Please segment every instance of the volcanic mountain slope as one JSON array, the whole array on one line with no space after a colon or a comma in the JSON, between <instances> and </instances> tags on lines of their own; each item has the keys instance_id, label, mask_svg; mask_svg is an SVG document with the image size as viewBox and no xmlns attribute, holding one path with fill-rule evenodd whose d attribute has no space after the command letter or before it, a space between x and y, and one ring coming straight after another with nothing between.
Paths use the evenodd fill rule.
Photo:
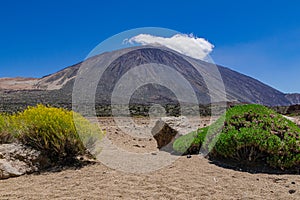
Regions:
<instances>
[{"instance_id":1,"label":"volcanic mountain slope","mask_svg":"<svg viewBox=\"0 0 300 200\"><path fill-rule=\"evenodd\" d=\"M180 73L185 80L187 80L195 92L200 104L205 104L209 103L212 95L217 95L226 92L226 101L232 101L252 103L257 103L269 106L275 106L288 105L300 103L300 98L296 95L287 95L257 80L221 66L217 66L225 87L225 91L218 91L218 84L215 91L209 91L202 75L213 77L214 82L220 83L219 78L214 76L212 64L200 60L196 60L164 47L150 46L144 46L140 47L134 47L101 54L90 58L85 61L66 68L56 73L37 79L19 79L14 81L13 79L0 79L1 106L4 111L7 104L16 104L14 105L43 103L52 104L71 104L73 87L78 71L82 70L81 66L93 69L103 68L103 60L110 64L104 72L99 81L96 94L96 102L99 104L109 104L112 93L118 81L128 72L136 66L145 65L153 66L145 69L144 73L148 76L154 79L161 72L153 70L162 65L166 65ZM132 95L131 102L136 103L173 103L178 101L174 93L166 87L156 84L148 84L141 87ZM200 66L200 74L194 67L195 63ZM179 80L169 80L179 85L182 84ZM92 77L84 77L88 83Z\"/></svg>"},{"instance_id":2,"label":"volcanic mountain slope","mask_svg":"<svg viewBox=\"0 0 300 200\"><path fill-rule=\"evenodd\" d=\"M289 93L291 94L286 94L286 98L290 101L292 105L299 104L300 100L300 94L294 93Z\"/></svg>"}]
</instances>

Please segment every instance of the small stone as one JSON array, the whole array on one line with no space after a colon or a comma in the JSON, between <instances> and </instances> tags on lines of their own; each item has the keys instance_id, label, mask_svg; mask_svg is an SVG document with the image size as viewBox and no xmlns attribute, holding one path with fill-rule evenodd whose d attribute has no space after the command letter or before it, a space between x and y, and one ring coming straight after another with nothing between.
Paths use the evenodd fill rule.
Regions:
<instances>
[{"instance_id":1,"label":"small stone","mask_svg":"<svg viewBox=\"0 0 300 200\"><path fill-rule=\"evenodd\" d=\"M293 182L292 180L291 184L295 184L294 180Z\"/></svg>"},{"instance_id":2,"label":"small stone","mask_svg":"<svg viewBox=\"0 0 300 200\"><path fill-rule=\"evenodd\" d=\"M292 194L296 192L297 191L292 189L288 191L290 192L288 193Z\"/></svg>"}]
</instances>

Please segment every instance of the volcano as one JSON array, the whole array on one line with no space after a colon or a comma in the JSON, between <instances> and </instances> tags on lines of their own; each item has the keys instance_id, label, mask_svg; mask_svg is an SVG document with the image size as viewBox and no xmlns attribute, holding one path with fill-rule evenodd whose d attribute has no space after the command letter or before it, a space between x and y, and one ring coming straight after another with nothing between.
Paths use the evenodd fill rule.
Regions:
<instances>
[{"instance_id":1,"label":"volcano","mask_svg":"<svg viewBox=\"0 0 300 200\"><path fill-rule=\"evenodd\" d=\"M10 112L22 109L29 105L34 105L41 103L55 106L71 108L73 88L78 74L84 67L88 66L91 70L104 68L103 63L107 63L106 68L98 79L97 87L95 91L95 99L96 105L107 105L111 103L112 94L118 82L127 74L135 68L144 65L143 72L150 80L158 80L161 74L167 72L157 71L158 67L167 66L173 71L178 72L183 79L190 85L197 98L199 104L204 105L211 103L212 95L223 95L226 102L247 103L254 103L269 106L286 106L300 103L299 94L286 94L275 89L253 78L219 65L214 65L210 63L188 57L165 47L153 46L140 46L108 52L91 57L84 61L61 70L55 73L37 79L29 78L0 78L0 91L1 97L0 109L5 112ZM175 104L179 102L177 94L169 88L154 82L153 84L145 84L135 90L129 101L134 104ZM181 80L174 78L170 75L169 79L176 89L180 90ZM210 91L204 76L211 77L212 85L216 84L214 92ZM218 91L218 83L222 83L224 89ZM134 78L139 79L139 74L133 74ZM216 68L220 76L215 76L215 71ZM91 77L84 77L88 83ZM126 85L126 88L131 88L131 85Z\"/></svg>"}]
</instances>

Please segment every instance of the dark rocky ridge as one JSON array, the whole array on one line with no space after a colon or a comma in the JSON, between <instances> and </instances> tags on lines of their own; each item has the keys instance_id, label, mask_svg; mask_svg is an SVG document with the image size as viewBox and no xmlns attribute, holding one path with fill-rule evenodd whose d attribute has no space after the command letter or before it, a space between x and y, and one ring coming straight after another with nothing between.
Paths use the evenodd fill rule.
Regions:
<instances>
[{"instance_id":1,"label":"dark rocky ridge","mask_svg":"<svg viewBox=\"0 0 300 200\"><path fill-rule=\"evenodd\" d=\"M202 77L189 61L191 58L185 56L164 47L158 47L145 46L141 47L132 47L127 53L120 50L102 54L88 59L84 62L92 63L96 67L103 67L96 64L99 59L108 59L114 55L124 54L113 61L104 73L98 84L96 95L96 107L101 108L97 111L107 113L104 115L109 115L109 106L112 92L118 80L127 72L135 66L152 63L153 65L158 64L163 64L171 67L177 71L190 83L196 94L200 104L205 106L210 103L210 98L207 87ZM34 85L32 90L0 90L0 110L8 112L24 109L28 105L34 105L38 103L47 104L60 107L71 108L73 85L78 71L82 63L78 63L70 67L68 67L56 73L43 77ZM285 94L257 80L221 66L217 66L223 80L225 86L227 102L241 102L262 104L268 106L286 106L300 103L300 94ZM179 102L173 92L162 86L155 84L148 84L138 89L132 96L130 102L133 105L150 105L154 103L165 105L178 105ZM200 60L192 59L200 65L204 74L210 75L210 64ZM149 76L155 76L156 71L148 71Z\"/></svg>"}]
</instances>

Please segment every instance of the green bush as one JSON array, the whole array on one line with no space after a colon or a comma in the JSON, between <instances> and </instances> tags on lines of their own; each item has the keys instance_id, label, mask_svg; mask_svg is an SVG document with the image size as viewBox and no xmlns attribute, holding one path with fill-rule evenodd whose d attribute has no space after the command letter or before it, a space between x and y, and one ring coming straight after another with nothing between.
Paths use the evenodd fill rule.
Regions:
<instances>
[{"instance_id":1,"label":"green bush","mask_svg":"<svg viewBox=\"0 0 300 200\"><path fill-rule=\"evenodd\" d=\"M22 143L40 151L49 158L52 163L69 164L66 162L71 162L77 155L84 154L86 149L85 147L86 143L91 143L102 137L104 135L96 125L91 123L80 115L76 113L59 108L48 107L41 105L34 107L29 107L24 111L11 116L12 134ZM74 119L76 120L76 124L74 123Z\"/></svg>"},{"instance_id":2,"label":"green bush","mask_svg":"<svg viewBox=\"0 0 300 200\"><path fill-rule=\"evenodd\" d=\"M189 153L192 147L197 146L200 150L201 145L210 152L211 156L231 159L240 162L264 162L273 167L277 167L282 169L295 167L300 165L300 128L294 123L275 112L261 105L244 105L240 106L236 106L230 109L219 119L208 128L198 129L196 134L193 132L176 140L173 145L173 149L181 153ZM189 148L187 148L185 141L191 144ZM219 131L221 133L216 135Z\"/></svg>"},{"instance_id":3,"label":"green bush","mask_svg":"<svg viewBox=\"0 0 300 200\"><path fill-rule=\"evenodd\" d=\"M191 154L199 152L201 145L204 141L207 133L207 128L208 130L207 126L206 128L199 129L196 131L194 131L186 135L181 136L181 137L174 141L173 145L173 149L180 153L186 153Z\"/></svg>"}]
</instances>

